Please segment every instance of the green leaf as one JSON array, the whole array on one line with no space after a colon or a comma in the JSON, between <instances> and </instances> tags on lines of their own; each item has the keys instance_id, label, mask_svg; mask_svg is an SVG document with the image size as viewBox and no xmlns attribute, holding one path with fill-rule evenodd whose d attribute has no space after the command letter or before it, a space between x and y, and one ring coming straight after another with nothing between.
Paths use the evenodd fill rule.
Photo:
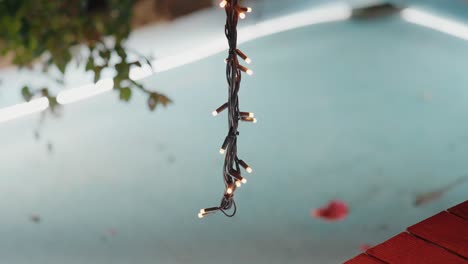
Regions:
<instances>
[{"instance_id":1,"label":"green leaf","mask_svg":"<svg viewBox=\"0 0 468 264\"><path fill-rule=\"evenodd\" d=\"M54 62L55 64L62 74L64 74L69 61L71 60L71 55L69 51L67 50L62 51L62 50L57 51L59 52L55 52L56 54L52 55L56 58L54 58Z\"/></svg>"},{"instance_id":2,"label":"green leaf","mask_svg":"<svg viewBox=\"0 0 468 264\"><path fill-rule=\"evenodd\" d=\"M108 65L109 60L111 56L111 50L107 49L99 51L99 54L102 59L104 59L105 63L105 65Z\"/></svg>"},{"instance_id":3,"label":"green leaf","mask_svg":"<svg viewBox=\"0 0 468 264\"><path fill-rule=\"evenodd\" d=\"M45 87L44 87L40 89L41 95L47 97L49 97L49 92L47 88Z\"/></svg>"},{"instance_id":4,"label":"green leaf","mask_svg":"<svg viewBox=\"0 0 468 264\"><path fill-rule=\"evenodd\" d=\"M129 74L130 68L130 64L124 61L121 62L115 65L115 68L117 72L118 75L122 74L126 76L130 75Z\"/></svg>"},{"instance_id":5,"label":"green leaf","mask_svg":"<svg viewBox=\"0 0 468 264\"><path fill-rule=\"evenodd\" d=\"M30 101L32 99L33 95L30 90L28 86L24 86L21 91L21 93L25 101Z\"/></svg>"},{"instance_id":6,"label":"green leaf","mask_svg":"<svg viewBox=\"0 0 468 264\"><path fill-rule=\"evenodd\" d=\"M121 44L120 43L119 41L115 46L115 51L116 51L118 56L122 58L123 61L126 57L126 53Z\"/></svg>"},{"instance_id":7,"label":"green leaf","mask_svg":"<svg viewBox=\"0 0 468 264\"><path fill-rule=\"evenodd\" d=\"M56 59L55 64L62 74L64 74L66 69L67 61L63 60L57 60Z\"/></svg>"},{"instance_id":8,"label":"green leaf","mask_svg":"<svg viewBox=\"0 0 468 264\"><path fill-rule=\"evenodd\" d=\"M102 69L101 67L95 67L94 70L94 82L96 83L100 78L100 76Z\"/></svg>"},{"instance_id":9,"label":"green leaf","mask_svg":"<svg viewBox=\"0 0 468 264\"><path fill-rule=\"evenodd\" d=\"M130 100L132 93L131 89L127 87L120 89L120 94L119 96L121 100L128 102Z\"/></svg>"},{"instance_id":10,"label":"green leaf","mask_svg":"<svg viewBox=\"0 0 468 264\"><path fill-rule=\"evenodd\" d=\"M56 97L52 96L47 96L47 97L49 101L49 107L51 111L51 112L56 113L57 110L60 106L57 101Z\"/></svg>"},{"instance_id":11,"label":"green leaf","mask_svg":"<svg viewBox=\"0 0 468 264\"><path fill-rule=\"evenodd\" d=\"M92 70L94 67L94 58L91 56L89 56L88 61L86 65L86 66L85 70L88 71Z\"/></svg>"},{"instance_id":12,"label":"green leaf","mask_svg":"<svg viewBox=\"0 0 468 264\"><path fill-rule=\"evenodd\" d=\"M64 86L63 79L68 66L72 60L77 60L80 67L84 67L86 71L94 73L94 82L100 81L104 69L113 68L118 73L114 77L114 89L119 92L120 99L124 101L130 101L133 92L140 92L148 96L148 106L152 111L159 105L165 106L171 103L170 99L165 96L149 90L139 83L132 83L129 77L129 69L136 66L141 67L146 63L151 65L152 57L139 55L137 51L133 52L124 48L124 42L128 37L131 29L133 0L116 0L98 1L106 4L97 4L90 0L79 0L66 4L59 0L41 1L17 0L0 0L0 56L12 56L13 63L20 69L25 69L38 62L42 64L42 72L51 80L55 81L53 86ZM33 83L26 83L27 87L21 85L15 88L21 90L22 99L31 100L37 95L49 97L50 107L46 114L58 112L61 106L57 102L52 91ZM90 55L86 57L80 52L82 45L87 45ZM120 57L119 62L110 64L109 59L114 56ZM96 60L100 56L103 60L103 65L98 65ZM105 41L108 37L114 39L113 43ZM131 54L134 59L131 63L127 61ZM63 74L56 74L58 70Z\"/></svg>"}]
</instances>

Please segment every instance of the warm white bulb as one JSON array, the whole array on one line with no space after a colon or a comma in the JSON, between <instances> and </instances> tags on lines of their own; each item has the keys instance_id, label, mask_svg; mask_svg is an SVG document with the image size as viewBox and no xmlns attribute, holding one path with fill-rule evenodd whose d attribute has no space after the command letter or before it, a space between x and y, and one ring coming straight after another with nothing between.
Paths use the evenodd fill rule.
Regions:
<instances>
[{"instance_id":1,"label":"warm white bulb","mask_svg":"<svg viewBox=\"0 0 468 264\"><path fill-rule=\"evenodd\" d=\"M237 187L241 187L241 182L240 181L236 181L235 183Z\"/></svg>"},{"instance_id":2,"label":"warm white bulb","mask_svg":"<svg viewBox=\"0 0 468 264\"><path fill-rule=\"evenodd\" d=\"M227 5L227 1L225 0L224 0L218 5L222 8L223 8Z\"/></svg>"},{"instance_id":3,"label":"warm white bulb","mask_svg":"<svg viewBox=\"0 0 468 264\"><path fill-rule=\"evenodd\" d=\"M242 13L239 13L239 17L242 19L245 19L246 16L244 12L240 12Z\"/></svg>"},{"instance_id":4,"label":"warm white bulb","mask_svg":"<svg viewBox=\"0 0 468 264\"><path fill-rule=\"evenodd\" d=\"M218 114L218 112L217 111L213 111L212 114L213 116L217 116Z\"/></svg>"},{"instance_id":5,"label":"warm white bulb","mask_svg":"<svg viewBox=\"0 0 468 264\"><path fill-rule=\"evenodd\" d=\"M253 117L252 118L254 117L254 113L250 112L249 113L249 117Z\"/></svg>"},{"instance_id":6,"label":"warm white bulb","mask_svg":"<svg viewBox=\"0 0 468 264\"><path fill-rule=\"evenodd\" d=\"M251 7L247 7L247 11L248 13L252 12L252 8Z\"/></svg>"},{"instance_id":7,"label":"warm white bulb","mask_svg":"<svg viewBox=\"0 0 468 264\"><path fill-rule=\"evenodd\" d=\"M244 184L248 181L246 180L248 179L244 178L240 181Z\"/></svg>"},{"instance_id":8,"label":"warm white bulb","mask_svg":"<svg viewBox=\"0 0 468 264\"><path fill-rule=\"evenodd\" d=\"M245 60L246 63L249 64L252 62L250 58L247 57Z\"/></svg>"},{"instance_id":9,"label":"warm white bulb","mask_svg":"<svg viewBox=\"0 0 468 264\"><path fill-rule=\"evenodd\" d=\"M198 218L203 218L205 216L201 213L199 213L198 216Z\"/></svg>"},{"instance_id":10,"label":"warm white bulb","mask_svg":"<svg viewBox=\"0 0 468 264\"><path fill-rule=\"evenodd\" d=\"M249 69L245 72L249 75L253 75L253 71L250 69Z\"/></svg>"},{"instance_id":11,"label":"warm white bulb","mask_svg":"<svg viewBox=\"0 0 468 264\"><path fill-rule=\"evenodd\" d=\"M225 153L225 149L221 148L219 152L221 153L219 154L224 154Z\"/></svg>"},{"instance_id":12,"label":"warm white bulb","mask_svg":"<svg viewBox=\"0 0 468 264\"><path fill-rule=\"evenodd\" d=\"M255 118L253 118L253 123L257 123L257 119Z\"/></svg>"},{"instance_id":13,"label":"warm white bulb","mask_svg":"<svg viewBox=\"0 0 468 264\"><path fill-rule=\"evenodd\" d=\"M202 214L206 213L205 212L205 209L201 209L199 213Z\"/></svg>"},{"instance_id":14,"label":"warm white bulb","mask_svg":"<svg viewBox=\"0 0 468 264\"><path fill-rule=\"evenodd\" d=\"M246 170L248 173L252 173L252 171L253 171L251 167L247 167Z\"/></svg>"},{"instance_id":15,"label":"warm white bulb","mask_svg":"<svg viewBox=\"0 0 468 264\"><path fill-rule=\"evenodd\" d=\"M232 188L228 187L230 188L227 188L227 192L226 190L227 194L232 194L233 191Z\"/></svg>"}]
</instances>

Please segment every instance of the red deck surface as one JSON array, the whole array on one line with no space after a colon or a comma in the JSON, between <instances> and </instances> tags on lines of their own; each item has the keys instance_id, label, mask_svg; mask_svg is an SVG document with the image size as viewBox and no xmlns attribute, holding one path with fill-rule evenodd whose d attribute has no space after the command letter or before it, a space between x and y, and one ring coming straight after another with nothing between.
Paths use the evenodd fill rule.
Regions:
<instances>
[{"instance_id":1,"label":"red deck surface","mask_svg":"<svg viewBox=\"0 0 468 264\"><path fill-rule=\"evenodd\" d=\"M419 237L432 242L450 251L460 255L468 259L468 221L447 212L442 212L417 224L408 228L409 232Z\"/></svg>"},{"instance_id":2,"label":"red deck surface","mask_svg":"<svg viewBox=\"0 0 468 264\"><path fill-rule=\"evenodd\" d=\"M345 263L350 264L373 264L377 263L400 264L468 264L468 201L467 201L451 208L412 226L407 229L407 232L401 233L374 247L367 250L365 254L361 254Z\"/></svg>"},{"instance_id":3,"label":"red deck surface","mask_svg":"<svg viewBox=\"0 0 468 264\"><path fill-rule=\"evenodd\" d=\"M449 211L449 212L467 220L468 220L468 200L465 202L453 207L447 210Z\"/></svg>"}]
</instances>

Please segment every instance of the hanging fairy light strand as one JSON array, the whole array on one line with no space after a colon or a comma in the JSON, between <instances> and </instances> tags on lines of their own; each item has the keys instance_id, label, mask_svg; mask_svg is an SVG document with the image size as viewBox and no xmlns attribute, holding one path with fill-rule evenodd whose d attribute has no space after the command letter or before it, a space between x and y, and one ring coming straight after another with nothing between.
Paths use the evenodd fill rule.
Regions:
<instances>
[{"instance_id":1,"label":"hanging fairy light strand","mask_svg":"<svg viewBox=\"0 0 468 264\"><path fill-rule=\"evenodd\" d=\"M244 161L238 158L237 153L237 136L239 135L238 128L239 121L257 123L253 113L239 111L239 103L238 94L240 86L242 72L252 75L253 71L244 66L239 63L238 57L242 59L245 63L250 64L251 60L247 55L237 48L237 27L238 19L244 19L248 13L253 10L249 7L243 7L238 4L239 0L224 0L218 5L225 9L227 17L225 27L225 33L229 46L228 58L224 60L226 64L226 76L229 89L228 101L212 112L212 116L216 116L227 109L228 111L228 118L229 130L220 150L220 154L225 154L225 160L223 168L223 175L225 186L225 190L219 206L209 208L201 209L198 215L200 219L206 215L219 211L230 218L236 214L236 205L234 199L234 193L240 186L248 181L241 174L241 167L248 173L252 173L252 168Z\"/></svg>"}]
</instances>

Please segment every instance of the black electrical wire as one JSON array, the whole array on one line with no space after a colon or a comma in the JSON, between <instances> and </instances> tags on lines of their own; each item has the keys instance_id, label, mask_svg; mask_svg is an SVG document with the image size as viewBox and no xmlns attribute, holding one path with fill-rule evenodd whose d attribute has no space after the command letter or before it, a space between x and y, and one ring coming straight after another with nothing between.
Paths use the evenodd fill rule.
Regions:
<instances>
[{"instance_id":1,"label":"black electrical wire","mask_svg":"<svg viewBox=\"0 0 468 264\"><path fill-rule=\"evenodd\" d=\"M247 71L248 69L239 64L238 56L247 61L246 58L250 61L244 53L237 49L237 26L240 15L245 16L245 12L250 12L250 9L238 5L238 0L225 0L219 5L225 8L226 14L225 34L229 45L228 57L226 60L226 77L228 85L228 99L227 106L223 105L212 114L215 115L227 108L228 112L228 123L229 131L220 152L225 154L225 159L223 169L223 177L226 189L219 206L210 208L202 209L199 214L200 218L209 213L220 211L228 217L234 216L237 210L234 198L234 193L237 186L247 181L242 177L239 162L245 168L246 164L238 159L237 152L237 138L239 134L238 129L239 121L241 120L241 114L239 108L239 101L238 94L242 75L242 71ZM242 118L245 121L256 122L254 118Z\"/></svg>"}]
</instances>

